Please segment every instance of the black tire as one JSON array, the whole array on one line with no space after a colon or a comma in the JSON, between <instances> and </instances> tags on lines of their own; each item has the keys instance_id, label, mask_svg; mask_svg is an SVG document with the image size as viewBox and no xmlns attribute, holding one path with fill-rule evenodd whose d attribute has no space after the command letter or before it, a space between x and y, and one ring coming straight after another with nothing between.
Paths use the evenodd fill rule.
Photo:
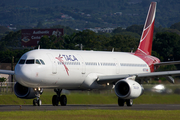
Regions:
<instances>
[{"instance_id":1,"label":"black tire","mask_svg":"<svg viewBox=\"0 0 180 120\"><path fill-rule=\"evenodd\" d=\"M53 95L52 100L52 105L54 106L58 106L59 102L59 100L57 96L58 95Z\"/></svg>"},{"instance_id":2,"label":"black tire","mask_svg":"<svg viewBox=\"0 0 180 120\"><path fill-rule=\"evenodd\" d=\"M131 99L127 99L126 101L126 105L130 107L133 105L133 100Z\"/></svg>"},{"instance_id":3,"label":"black tire","mask_svg":"<svg viewBox=\"0 0 180 120\"><path fill-rule=\"evenodd\" d=\"M37 104L37 100L35 98L33 101L33 106L36 106Z\"/></svg>"},{"instance_id":4,"label":"black tire","mask_svg":"<svg viewBox=\"0 0 180 120\"><path fill-rule=\"evenodd\" d=\"M120 106L124 106L124 104L125 100L120 98L118 98L118 105Z\"/></svg>"},{"instance_id":5,"label":"black tire","mask_svg":"<svg viewBox=\"0 0 180 120\"><path fill-rule=\"evenodd\" d=\"M40 98L37 102L37 105L40 106L42 105L42 102Z\"/></svg>"},{"instance_id":6,"label":"black tire","mask_svg":"<svg viewBox=\"0 0 180 120\"><path fill-rule=\"evenodd\" d=\"M61 106L66 106L67 104L67 99L66 95L62 95L60 98L60 102Z\"/></svg>"}]
</instances>

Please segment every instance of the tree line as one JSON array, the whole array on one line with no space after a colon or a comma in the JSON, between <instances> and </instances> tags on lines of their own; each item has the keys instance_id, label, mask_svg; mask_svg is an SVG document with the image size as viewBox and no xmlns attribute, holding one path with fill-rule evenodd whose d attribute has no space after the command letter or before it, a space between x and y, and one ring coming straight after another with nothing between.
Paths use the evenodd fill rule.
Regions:
<instances>
[{"instance_id":1,"label":"tree line","mask_svg":"<svg viewBox=\"0 0 180 120\"><path fill-rule=\"evenodd\" d=\"M114 29L112 33L107 33L99 32L101 33L96 33L90 30L76 31L68 27L63 26L59 25L57 25L50 28L64 28L64 35L60 38L55 37L57 36L43 36L39 42L40 48L51 49L65 49L78 50L83 49L83 50L106 51L112 51L113 48L115 51L128 52L134 51L136 50L139 43L140 38L143 27L143 25L132 25L128 27L125 29L121 27ZM162 61L176 60L180 60L180 22L179 22L170 26L170 28L156 27L155 26L154 33L154 38L153 42L152 55L156 56L157 57ZM21 47L21 31L14 31L16 32L11 31L1 38L0 43L0 63L4 62L9 63L11 62L11 57L14 56L15 60L15 62L18 62L19 58L26 52L32 49L32 48L25 49Z\"/></svg>"}]
</instances>

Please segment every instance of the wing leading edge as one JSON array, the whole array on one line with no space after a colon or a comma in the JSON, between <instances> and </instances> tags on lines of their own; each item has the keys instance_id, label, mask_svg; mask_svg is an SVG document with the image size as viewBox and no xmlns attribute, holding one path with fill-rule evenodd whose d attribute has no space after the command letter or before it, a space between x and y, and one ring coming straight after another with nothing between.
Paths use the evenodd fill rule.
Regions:
<instances>
[{"instance_id":1,"label":"wing leading edge","mask_svg":"<svg viewBox=\"0 0 180 120\"><path fill-rule=\"evenodd\" d=\"M7 74L14 75L15 74L14 71L8 70L0 70L0 74Z\"/></svg>"},{"instance_id":2,"label":"wing leading edge","mask_svg":"<svg viewBox=\"0 0 180 120\"><path fill-rule=\"evenodd\" d=\"M165 62L155 63L154 66L158 66L167 65L171 65L180 64L180 61L168 61L170 62Z\"/></svg>"},{"instance_id":3,"label":"wing leading edge","mask_svg":"<svg viewBox=\"0 0 180 120\"><path fill-rule=\"evenodd\" d=\"M180 76L180 70L176 70L178 71L169 71L155 72L147 73L131 74L115 75L114 75L98 76L97 81L98 84L112 83L114 84L118 81L122 79L125 79L129 77L135 76L135 79L140 79L145 80L147 78L161 77L165 77L169 82L174 83L174 79L170 76Z\"/></svg>"}]
</instances>

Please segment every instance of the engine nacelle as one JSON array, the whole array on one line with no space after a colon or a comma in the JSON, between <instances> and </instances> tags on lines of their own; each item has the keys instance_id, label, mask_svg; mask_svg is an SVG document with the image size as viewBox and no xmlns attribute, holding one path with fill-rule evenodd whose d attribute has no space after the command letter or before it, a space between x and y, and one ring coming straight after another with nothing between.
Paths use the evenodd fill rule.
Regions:
<instances>
[{"instance_id":1,"label":"engine nacelle","mask_svg":"<svg viewBox=\"0 0 180 120\"><path fill-rule=\"evenodd\" d=\"M17 82L16 83L14 86L14 91L16 96L23 99L31 99L36 97L35 94L37 93L32 89L34 88L29 88L24 86Z\"/></svg>"},{"instance_id":2,"label":"engine nacelle","mask_svg":"<svg viewBox=\"0 0 180 120\"><path fill-rule=\"evenodd\" d=\"M131 80L119 80L115 85L115 92L118 97L124 99L133 99L138 97L143 94L144 89L140 84L135 81Z\"/></svg>"}]
</instances>

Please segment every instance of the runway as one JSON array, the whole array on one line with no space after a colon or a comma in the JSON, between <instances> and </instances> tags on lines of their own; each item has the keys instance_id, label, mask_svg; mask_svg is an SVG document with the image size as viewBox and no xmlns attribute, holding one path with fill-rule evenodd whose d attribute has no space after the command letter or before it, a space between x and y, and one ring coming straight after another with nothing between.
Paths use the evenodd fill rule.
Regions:
<instances>
[{"instance_id":1,"label":"runway","mask_svg":"<svg viewBox=\"0 0 180 120\"><path fill-rule=\"evenodd\" d=\"M0 105L0 111L38 111L36 110L44 111L61 110L87 110L92 109L109 110L180 110L180 104L136 104L131 107L123 106L125 107L120 107L117 105L111 105L107 104L109 105L74 105L60 106L44 105L40 106L26 105Z\"/></svg>"}]
</instances>

